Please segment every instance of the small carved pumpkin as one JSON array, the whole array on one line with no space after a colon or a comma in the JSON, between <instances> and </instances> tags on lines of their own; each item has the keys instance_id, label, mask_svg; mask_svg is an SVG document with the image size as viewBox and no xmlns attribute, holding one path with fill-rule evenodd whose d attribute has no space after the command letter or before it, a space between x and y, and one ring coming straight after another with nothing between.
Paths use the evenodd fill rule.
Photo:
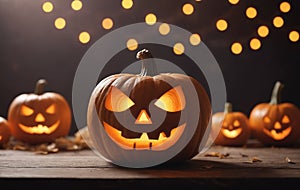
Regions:
<instances>
[{"instance_id":1,"label":"small carved pumpkin","mask_svg":"<svg viewBox=\"0 0 300 190\"><path fill-rule=\"evenodd\" d=\"M87 116L88 126L94 146L106 160L118 165L128 167L146 167L167 162L177 162L189 159L196 155L199 151L198 149L208 125L211 114L211 108L209 98L206 92L200 83L192 77L186 75L173 73L163 74L158 74L150 52L147 50L138 51L137 57L142 60L142 70L140 75L130 74L118 74L110 76L102 80L95 88L91 96Z\"/></svg>"},{"instance_id":2,"label":"small carved pumpkin","mask_svg":"<svg viewBox=\"0 0 300 190\"><path fill-rule=\"evenodd\" d=\"M12 135L18 140L33 144L38 143L50 142L54 141L57 137L67 136L70 130L71 124L71 110L67 102L63 96L57 93L53 92L43 92L44 87L46 82L43 78L37 82L36 86L35 93L26 94L22 94L18 96L14 99L10 105L8 113L8 120L10 124L11 130Z\"/></svg>"},{"instance_id":3,"label":"small carved pumpkin","mask_svg":"<svg viewBox=\"0 0 300 190\"><path fill-rule=\"evenodd\" d=\"M253 132L253 136L266 145L282 146L286 146L295 143L300 136L300 111L298 107L291 103L280 103L280 96L283 84L277 81L273 90L271 99L270 103L261 103L255 106L251 112L249 118L250 126Z\"/></svg>"},{"instance_id":4,"label":"small carved pumpkin","mask_svg":"<svg viewBox=\"0 0 300 190\"><path fill-rule=\"evenodd\" d=\"M227 102L225 105L225 108L224 112L219 112L214 114L212 118L212 128L214 133L218 132L218 134L215 140L215 144L217 145L228 146L242 146L246 144L250 136L250 129L249 125L248 118L244 113L240 112L233 112L232 109L232 104ZM221 125L221 130L215 130L220 128Z\"/></svg>"},{"instance_id":5,"label":"small carved pumpkin","mask_svg":"<svg viewBox=\"0 0 300 190\"><path fill-rule=\"evenodd\" d=\"M5 119L1 117L0 118L0 148L1 146L1 145L6 144L9 140L11 136L11 131L10 133L9 125L6 119Z\"/></svg>"}]
</instances>

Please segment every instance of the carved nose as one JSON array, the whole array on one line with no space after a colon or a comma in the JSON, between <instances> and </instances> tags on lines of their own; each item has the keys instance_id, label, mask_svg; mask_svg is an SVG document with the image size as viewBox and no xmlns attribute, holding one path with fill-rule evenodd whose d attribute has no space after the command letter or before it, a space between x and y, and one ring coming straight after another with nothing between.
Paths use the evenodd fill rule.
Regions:
<instances>
[{"instance_id":1,"label":"carved nose","mask_svg":"<svg viewBox=\"0 0 300 190\"><path fill-rule=\"evenodd\" d=\"M274 126L275 129L281 129L282 128L281 124L277 121Z\"/></svg>"},{"instance_id":2,"label":"carved nose","mask_svg":"<svg viewBox=\"0 0 300 190\"><path fill-rule=\"evenodd\" d=\"M39 112L35 118L35 122L45 122L45 117L40 113Z\"/></svg>"},{"instance_id":3,"label":"carved nose","mask_svg":"<svg viewBox=\"0 0 300 190\"><path fill-rule=\"evenodd\" d=\"M147 113L145 109L144 109L142 110L141 110L135 122L135 124L152 124L152 122L149 115Z\"/></svg>"}]
</instances>

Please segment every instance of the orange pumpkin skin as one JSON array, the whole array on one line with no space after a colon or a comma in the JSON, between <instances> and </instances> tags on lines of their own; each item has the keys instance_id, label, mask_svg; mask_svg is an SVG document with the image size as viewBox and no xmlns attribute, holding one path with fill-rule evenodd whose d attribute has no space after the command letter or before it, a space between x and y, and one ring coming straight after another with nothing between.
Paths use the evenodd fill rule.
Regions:
<instances>
[{"instance_id":1,"label":"orange pumpkin skin","mask_svg":"<svg viewBox=\"0 0 300 190\"><path fill-rule=\"evenodd\" d=\"M291 103L279 103L279 95L281 90L283 86L279 81L275 85L272 95L271 103L261 103L255 106L252 110L249 117L249 121L253 136L261 142L266 145L271 146L289 146L295 143L300 137L300 111L298 107Z\"/></svg>"},{"instance_id":2,"label":"orange pumpkin skin","mask_svg":"<svg viewBox=\"0 0 300 190\"><path fill-rule=\"evenodd\" d=\"M250 134L250 130L248 118L244 113L240 112L234 112L233 113L232 108L229 109L231 110L226 110L226 105L230 104L230 108L231 104L230 103L226 103L224 112L219 112L214 114L212 118L212 128L214 133L218 132L218 133L214 142L215 145L228 146L241 146L246 145L248 138L249 140ZM215 130L220 128L221 125L221 130Z\"/></svg>"},{"instance_id":3,"label":"orange pumpkin skin","mask_svg":"<svg viewBox=\"0 0 300 190\"><path fill-rule=\"evenodd\" d=\"M9 125L6 119L5 119L1 117L0 118L0 146L6 144L9 140L11 136L11 131L10 133Z\"/></svg>"},{"instance_id":4,"label":"orange pumpkin skin","mask_svg":"<svg viewBox=\"0 0 300 190\"><path fill-rule=\"evenodd\" d=\"M12 135L15 138L26 143L35 144L40 143L53 142L56 138L60 137L67 136L70 130L71 126L71 110L68 103L63 96L57 93L53 92L42 92L43 86L47 82L41 79L37 82L36 91L35 93L26 94L22 94L18 96L14 99L10 105L8 113L8 118Z\"/></svg>"},{"instance_id":5,"label":"orange pumpkin skin","mask_svg":"<svg viewBox=\"0 0 300 190\"><path fill-rule=\"evenodd\" d=\"M182 124L178 120L184 117L183 121L186 123L185 129L189 127L189 120L193 120L197 119L197 124L196 129L189 141L183 149L166 162L171 163L178 162L190 159L198 153L199 146L202 140L211 116L211 107L209 98L206 92L200 83L193 78L186 75L171 73L166 74L146 75L122 74L118 74L107 77L100 82L94 90L91 97L87 115L88 127L92 134L103 137L95 140L96 137L92 135L92 138L99 148L105 159L111 162L116 158L123 158L129 162L140 162L139 154L147 152L154 155L160 155L167 151L168 148L172 149L172 146L165 149L155 150L155 145L153 140L152 147L140 147L138 143L132 147L120 146L121 140L116 148L112 140L109 144L109 140L104 138L107 135L95 133L95 128L100 127L106 129L106 125L95 126L97 122L93 122L93 116L92 112L95 108L100 122L104 122L122 132L122 138L140 138L142 132L138 134L127 129L126 126L122 126L115 117L115 113L107 109L106 102L112 88L116 88L128 95L136 105L125 111L130 112L136 120L139 116L140 111L142 107L149 113L148 107L163 94L170 90L175 86L181 86L183 94L185 97L186 105L184 109L177 112L170 113L166 113L166 117L161 125L155 131L147 132L149 139L156 139L161 131L165 131L168 137L167 131L171 131L175 127ZM195 102L189 102L189 91L185 90L191 81L197 94L198 106L201 106L199 115L194 113L194 110L189 107L195 106ZM154 125L156 121L153 115L149 115ZM121 115L125 122L130 122L128 118ZM134 121L128 125L134 125ZM173 84L171 87L169 84Z\"/></svg>"}]
</instances>

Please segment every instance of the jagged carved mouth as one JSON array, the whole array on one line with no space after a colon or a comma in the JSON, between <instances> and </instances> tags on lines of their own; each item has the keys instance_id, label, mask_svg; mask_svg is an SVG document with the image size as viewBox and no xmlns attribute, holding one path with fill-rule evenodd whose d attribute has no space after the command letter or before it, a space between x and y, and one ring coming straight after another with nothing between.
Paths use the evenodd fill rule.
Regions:
<instances>
[{"instance_id":1,"label":"jagged carved mouth","mask_svg":"<svg viewBox=\"0 0 300 190\"><path fill-rule=\"evenodd\" d=\"M223 129L221 130L224 136L228 138L235 138L239 136L241 134L242 130L241 128L237 128L239 129L231 130L227 129Z\"/></svg>"},{"instance_id":2,"label":"jagged carved mouth","mask_svg":"<svg viewBox=\"0 0 300 190\"><path fill-rule=\"evenodd\" d=\"M58 121L54 123L54 124L49 127L41 124L39 124L36 126L31 126L33 127L26 126L22 124L18 124L21 130L29 134L50 134L54 132L58 127L60 123L60 120L58 120Z\"/></svg>"},{"instance_id":3,"label":"jagged carved mouth","mask_svg":"<svg viewBox=\"0 0 300 190\"><path fill-rule=\"evenodd\" d=\"M165 150L172 146L172 145L176 143L181 136L185 128L186 124L186 123L183 124L177 127L172 129L169 137L166 136L164 132L160 132L158 139L149 139L147 133L142 133L142 135L138 138L126 138L122 136L122 132L116 129L107 123L103 121L104 128L107 133L112 140L117 144L123 148L127 149L136 150Z\"/></svg>"},{"instance_id":4,"label":"jagged carved mouth","mask_svg":"<svg viewBox=\"0 0 300 190\"><path fill-rule=\"evenodd\" d=\"M264 128L263 130L265 134L274 139L275 140L281 140L285 139L291 132L292 128L291 126L283 130L278 131L274 129L270 130Z\"/></svg>"}]
</instances>

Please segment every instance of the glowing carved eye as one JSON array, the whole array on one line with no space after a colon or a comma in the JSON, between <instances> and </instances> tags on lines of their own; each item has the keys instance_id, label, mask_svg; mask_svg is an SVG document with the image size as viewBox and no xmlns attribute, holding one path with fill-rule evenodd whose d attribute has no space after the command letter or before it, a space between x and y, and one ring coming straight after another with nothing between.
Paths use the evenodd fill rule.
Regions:
<instances>
[{"instance_id":1,"label":"glowing carved eye","mask_svg":"<svg viewBox=\"0 0 300 190\"><path fill-rule=\"evenodd\" d=\"M171 112L175 112L183 110L185 106L185 99L184 94L181 87L179 86L176 87L170 90L161 96L155 103L156 106L166 111Z\"/></svg>"},{"instance_id":2,"label":"glowing carved eye","mask_svg":"<svg viewBox=\"0 0 300 190\"><path fill-rule=\"evenodd\" d=\"M265 123L271 123L271 121L269 117L264 117L263 120Z\"/></svg>"},{"instance_id":3,"label":"glowing carved eye","mask_svg":"<svg viewBox=\"0 0 300 190\"><path fill-rule=\"evenodd\" d=\"M235 127L239 127L240 126L240 122L237 120L235 120L233 124Z\"/></svg>"},{"instance_id":4,"label":"glowing carved eye","mask_svg":"<svg viewBox=\"0 0 300 190\"><path fill-rule=\"evenodd\" d=\"M290 123L290 120L288 116L284 115L283 119L282 117L282 122L283 124L287 124Z\"/></svg>"},{"instance_id":5,"label":"glowing carved eye","mask_svg":"<svg viewBox=\"0 0 300 190\"><path fill-rule=\"evenodd\" d=\"M46 109L46 113L50 114L54 114L55 112L55 105L53 104L51 105Z\"/></svg>"},{"instance_id":6,"label":"glowing carved eye","mask_svg":"<svg viewBox=\"0 0 300 190\"><path fill-rule=\"evenodd\" d=\"M22 104L21 111L21 115L28 116L32 115L34 112L35 111L27 106L23 105Z\"/></svg>"},{"instance_id":7,"label":"glowing carved eye","mask_svg":"<svg viewBox=\"0 0 300 190\"><path fill-rule=\"evenodd\" d=\"M134 102L126 95L120 90L118 88L114 87L112 87L107 96L105 101L105 105L106 109L107 109L114 112L120 112L124 111L128 109L134 105Z\"/></svg>"},{"instance_id":8,"label":"glowing carved eye","mask_svg":"<svg viewBox=\"0 0 300 190\"><path fill-rule=\"evenodd\" d=\"M228 123L227 122L223 122L223 127L228 127Z\"/></svg>"}]
</instances>

